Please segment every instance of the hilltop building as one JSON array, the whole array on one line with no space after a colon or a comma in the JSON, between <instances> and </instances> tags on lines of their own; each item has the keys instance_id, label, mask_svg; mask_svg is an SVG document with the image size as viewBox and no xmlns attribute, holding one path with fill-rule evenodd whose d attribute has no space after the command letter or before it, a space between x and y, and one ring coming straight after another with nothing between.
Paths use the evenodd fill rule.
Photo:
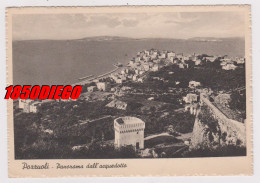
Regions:
<instances>
[{"instance_id":1,"label":"hilltop building","mask_svg":"<svg viewBox=\"0 0 260 183\"><path fill-rule=\"evenodd\" d=\"M33 113L37 113L38 111L38 107L40 106L41 102L32 100L30 99L19 99L19 108L23 109L23 112L28 113L32 112Z\"/></svg>"},{"instance_id":2,"label":"hilltop building","mask_svg":"<svg viewBox=\"0 0 260 183\"><path fill-rule=\"evenodd\" d=\"M140 119L139 118L126 116L127 117L120 117L114 120L115 140L115 146L118 147L129 145L133 145L136 149L143 149L144 147L144 136L145 122L144 122Z\"/></svg>"}]
</instances>

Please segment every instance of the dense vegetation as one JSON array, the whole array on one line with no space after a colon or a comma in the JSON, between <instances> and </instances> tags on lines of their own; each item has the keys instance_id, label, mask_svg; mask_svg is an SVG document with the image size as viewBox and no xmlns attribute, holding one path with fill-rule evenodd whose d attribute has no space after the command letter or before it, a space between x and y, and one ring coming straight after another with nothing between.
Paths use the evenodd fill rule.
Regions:
<instances>
[{"instance_id":1,"label":"dense vegetation","mask_svg":"<svg viewBox=\"0 0 260 183\"><path fill-rule=\"evenodd\" d=\"M245 118L246 120L246 91L244 90L240 91L236 91L231 94L231 99L229 103L230 108L234 110L238 110L241 114L244 120Z\"/></svg>"},{"instance_id":2,"label":"dense vegetation","mask_svg":"<svg viewBox=\"0 0 260 183\"><path fill-rule=\"evenodd\" d=\"M190 151L185 151L184 153L173 156L176 157L214 157L233 156L246 156L246 148L244 147L232 145L226 145L222 146L218 146L214 148L206 146L200 146L199 148L188 150Z\"/></svg>"}]
</instances>

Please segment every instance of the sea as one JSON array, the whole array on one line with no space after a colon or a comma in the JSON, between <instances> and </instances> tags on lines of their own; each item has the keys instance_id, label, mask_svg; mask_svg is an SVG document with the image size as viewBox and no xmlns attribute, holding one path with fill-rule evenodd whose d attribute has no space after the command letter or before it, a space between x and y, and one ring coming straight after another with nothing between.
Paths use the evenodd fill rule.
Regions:
<instances>
[{"instance_id":1,"label":"sea","mask_svg":"<svg viewBox=\"0 0 260 183\"><path fill-rule=\"evenodd\" d=\"M192 54L203 54L223 56L223 55L244 57L245 53L245 44L243 39L239 38L227 38L220 41L204 41L190 40L168 39L123 39L90 40L92 39L67 40L36 40L14 41L12 45L13 61L13 85L62 85L76 83L81 78L91 75L97 76L113 70L115 67L112 65L119 62L125 65L140 51L150 49L166 50L173 51L177 53Z\"/></svg>"}]
</instances>

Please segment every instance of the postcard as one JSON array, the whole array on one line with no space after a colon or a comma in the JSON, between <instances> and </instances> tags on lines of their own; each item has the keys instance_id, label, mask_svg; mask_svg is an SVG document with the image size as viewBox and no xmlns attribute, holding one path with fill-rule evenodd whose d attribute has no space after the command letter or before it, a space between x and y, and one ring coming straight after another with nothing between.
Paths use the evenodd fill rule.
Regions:
<instances>
[{"instance_id":1,"label":"postcard","mask_svg":"<svg viewBox=\"0 0 260 183\"><path fill-rule=\"evenodd\" d=\"M91 177L158 176L235 175L253 175L252 142L251 33L250 5L215 5L213 6L122 6L100 7L12 7L6 8L7 60L7 89L14 88L9 93L12 99L8 99L8 159L9 177ZM28 88L32 88L30 94Z\"/></svg>"}]
</instances>

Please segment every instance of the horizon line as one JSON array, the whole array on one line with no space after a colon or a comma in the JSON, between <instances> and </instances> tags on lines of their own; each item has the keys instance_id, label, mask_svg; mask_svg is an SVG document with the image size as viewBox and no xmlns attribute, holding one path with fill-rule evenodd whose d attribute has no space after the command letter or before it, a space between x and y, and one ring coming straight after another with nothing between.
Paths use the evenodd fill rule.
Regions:
<instances>
[{"instance_id":1,"label":"horizon line","mask_svg":"<svg viewBox=\"0 0 260 183\"><path fill-rule=\"evenodd\" d=\"M134 39L169 39L182 40L186 40L198 38L203 39L203 38L206 39L206 38L211 39L221 39L236 38L245 39L245 36L238 36L220 37L212 37L208 36L204 37L199 37L181 38L176 38L156 37L150 37L136 38L132 37L118 36L92 36L90 37L75 38L69 39L50 39L46 38L30 39L14 39L11 41L45 41L64 41L75 40L79 40L95 38L107 37L110 38L117 38Z\"/></svg>"}]
</instances>

